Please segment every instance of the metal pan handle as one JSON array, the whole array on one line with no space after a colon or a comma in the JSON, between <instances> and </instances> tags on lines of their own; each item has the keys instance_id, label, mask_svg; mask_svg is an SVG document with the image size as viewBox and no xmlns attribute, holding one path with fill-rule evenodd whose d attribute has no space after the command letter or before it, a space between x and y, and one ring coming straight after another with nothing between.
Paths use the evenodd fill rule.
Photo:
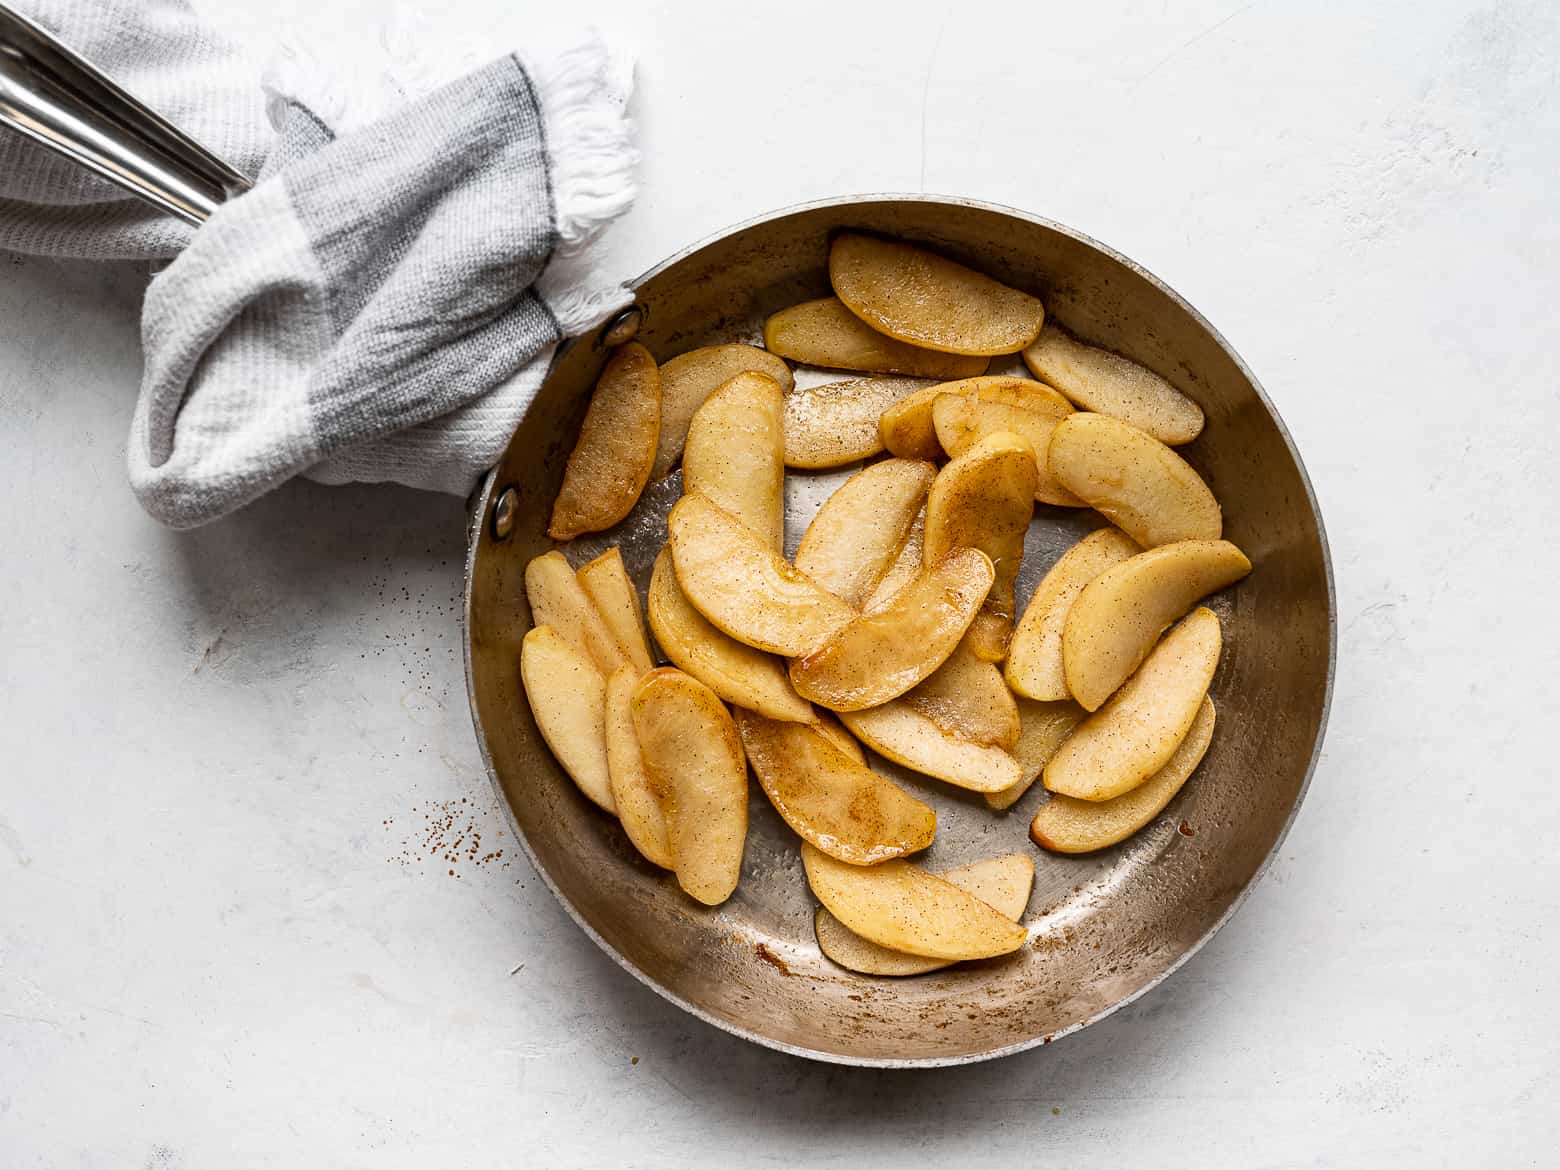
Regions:
<instances>
[{"instance_id":1,"label":"metal pan handle","mask_svg":"<svg viewBox=\"0 0 1560 1170\"><path fill-rule=\"evenodd\" d=\"M224 199L250 189L251 180L217 157L106 76L40 26L0 2L0 122L157 207L199 226Z\"/></svg>"}]
</instances>

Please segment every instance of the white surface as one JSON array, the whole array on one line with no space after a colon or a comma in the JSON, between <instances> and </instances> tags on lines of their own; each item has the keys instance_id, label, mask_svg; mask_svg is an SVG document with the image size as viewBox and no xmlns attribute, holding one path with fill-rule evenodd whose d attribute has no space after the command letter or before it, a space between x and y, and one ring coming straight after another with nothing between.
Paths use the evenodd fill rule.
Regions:
<instances>
[{"instance_id":1,"label":"white surface","mask_svg":"<svg viewBox=\"0 0 1560 1170\"><path fill-rule=\"evenodd\" d=\"M1304 811L1271 872L1227 929L1171 983L1104 1023L1053 1047L985 1066L915 1075L815 1066L747 1045L682 1016L612 965L568 920L508 841L472 744L457 646L461 504L395 490L292 487L225 523L174 536L139 514L125 485L123 443L138 369L135 273L0 259L0 1161L6 1167L544 1166L1025 1164L1088 1167L1551 1165L1560 1140L1556 768L1545 746L1560 659L1557 613L1555 306L1560 300L1560 27L1552 4L1314 4L794 3L767 13L711 0L668 7L612 0L597 15L639 44L646 192L609 252L624 276L744 216L826 193L927 189L1007 201L1075 225L1146 263L1215 321L1263 379L1305 455L1329 524L1340 596L1340 666L1328 745ZM221 18L262 38L288 13L304 28L346 29L374 4L225 4ZM422 837L423 817L453 810L446 846L470 823L502 858L446 864ZM498 0L444 0L449 18L507 10Z\"/></svg>"}]
</instances>

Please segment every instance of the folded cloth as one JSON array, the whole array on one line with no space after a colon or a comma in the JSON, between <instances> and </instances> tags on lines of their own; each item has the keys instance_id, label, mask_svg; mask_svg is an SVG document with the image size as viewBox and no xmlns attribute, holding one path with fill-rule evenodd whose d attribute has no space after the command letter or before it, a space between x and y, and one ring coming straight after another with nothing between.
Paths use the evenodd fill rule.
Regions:
<instances>
[{"instance_id":1,"label":"folded cloth","mask_svg":"<svg viewBox=\"0 0 1560 1170\"><path fill-rule=\"evenodd\" d=\"M238 52L200 27L182 0L31 0L23 10L240 168L263 156L254 190L227 202L197 231L142 211L97 179L68 172L58 160L15 135L0 141L0 247L59 255L177 257L151 283L143 310L144 376L132 423L128 455L131 484L148 512L173 527L193 527L236 509L297 473L326 482L385 481L462 494L498 459L562 339L599 323L629 299L625 289L594 274L585 246L633 200L635 155L625 112L627 73L594 32L532 37L516 52L485 61L463 45L434 56L429 36L403 20L388 30L375 69L335 73L294 49L266 77L270 133L251 131L252 99L231 84Z\"/></svg>"}]
</instances>

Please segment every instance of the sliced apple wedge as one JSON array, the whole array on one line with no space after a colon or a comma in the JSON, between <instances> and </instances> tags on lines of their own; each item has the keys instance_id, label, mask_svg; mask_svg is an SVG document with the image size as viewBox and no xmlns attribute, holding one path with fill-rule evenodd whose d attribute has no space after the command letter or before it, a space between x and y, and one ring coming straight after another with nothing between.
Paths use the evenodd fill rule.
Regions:
<instances>
[{"instance_id":1,"label":"sliced apple wedge","mask_svg":"<svg viewBox=\"0 0 1560 1170\"><path fill-rule=\"evenodd\" d=\"M551 627L543 624L526 633L521 645L521 679L537 726L556 759L589 799L608 812L617 812L611 787L606 745L604 679L588 655Z\"/></svg>"},{"instance_id":2,"label":"sliced apple wedge","mask_svg":"<svg viewBox=\"0 0 1560 1170\"><path fill-rule=\"evenodd\" d=\"M813 718L812 705L797 695L790 683L783 660L735 640L711 624L687 600L677 582L669 550L663 549L654 564L647 605L650 625L663 652L678 667L710 687L723 700L779 720L806 722Z\"/></svg>"},{"instance_id":3,"label":"sliced apple wedge","mask_svg":"<svg viewBox=\"0 0 1560 1170\"><path fill-rule=\"evenodd\" d=\"M1098 510L1146 549L1181 540L1218 540L1223 529L1219 504L1197 472L1166 445L1136 427L1101 414L1077 413L1065 419L1054 429L1047 455L1051 472L1064 487Z\"/></svg>"},{"instance_id":4,"label":"sliced apple wedge","mask_svg":"<svg viewBox=\"0 0 1560 1170\"><path fill-rule=\"evenodd\" d=\"M668 520L673 566L684 595L702 615L731 637L759 649L789 656L803 655L821 645L856 616L853 608L788 563L737 519L702 495L685 495L671 510Z\"/></svg>"},{"instance_id":5,"label":"sliced apple wedge","mask_svg":"<svg viewBox=\"0 0 1560 1170\"><path fill-rule=\"evenodd\" d=\"M784 398L785 462L788 467L818 469L837 467L870 457L884 449L878 419L893 403L934 383L918 378L896 377L876 377L831 382L790 390Z\"/></svg>"},{"instance_id":6,"label":"sliced apple wedge","mask_svg":"<svg viewBox=\"0 0 1560 1170\"><path fill-rule=\"evenodd\" d=\"M909 955L880 946L849 930L828 909L820 907L815 916L815 932L822 953L836 964L858 973L881 976L908 976L944 969L951 961ZM958 887L994 908L1006 918L1018 921L1026 909L1033 881L1034 867L1032 860L1024 854L1011 854L982 860L963 867L939 872L934 875Z\"/></svg>"},{"instance_id":7,"label":"sliced apple wedge","mask_svg":"<svg viewBox=\"0 0 1560 1170\"><path fill-rule=\"evenodd\" d=\"M966 396L973 394L978 401L1028 410L1057 419L1074 411L1066 398L1053 389L1031 379L1005 375L988 375L938 383L907 396L884 411L879 424L883 444L892 453L900 457L935 459L945 452L935 426L934 409L938 399L946 395ZM1043 455L1044 447L1037 447L1037 452Z\"/></svg>"},{"instance_id":8,"label":"sliced apple wedge","mask_svg":"<svg viewBox=\"0 0 1560 1170\"><path fill-rule=\"evenodd\" d=\"M865 766L867 762L865 752L861 745L832 713L825 710L817 710L812 726L823 734L854 761Z\"/></svg>"},{"instance_id":9,"label":"sliced apple wedge","mask_svg":"<svg viewBox=\"0 0 1560 1170\"><path fill-rule=\"evenodd\" d=\"M973 390L980 402L1009 406L1060 419L1076 411L1074 405L1059 391L1043 382L1017 375L988 375L945 386L948 391L963 393Z\"/></svg>"},{"instance_id":10,"label":"sliced apple wedge","mask_svg":"<svg viewBox=\"0 0 1560 1170\"><path fill-rule=\"evenodd\" d=\"M1044 773L1045 786L1053 792L1090 801L1107 801L1131 791L1165 766L1190 729L1217 667L1221 645L1220 623L1212 611L1200 607L1166 635L1133 676L1099 710L1083 721L1047 764Z\"/></svg>"},{"instance_id":11,"label":"sliced apple wedge","mask_svg":"<svg viewBox=\"0 0 1560 1170\"><path fill-rule=\"evenodd\" d=\"M755 346L734 343L706 346L674 357L660 367L662 404L660 435L651 478L660 479L672 470L682 455L688 427L693 415L714 390L737 375L748 371L770 376L787 392L794 384L794 378L788 365L779 357Z\"/></svg>"},{"instance_id":12,"label":"sliced apple wedge","mask_svg":"<svg viewBox=\"0 0 1560 1170\"><path fill-rule=\"evenodd\" d=\"M1083 409L1115 417L1143 430L1166 444L1179 445L1195 439L1205 425L1202 409L1161 376L1117 354L1079 342L1052 323L1047 323L1034 343L1024 350L1023 359L1035 376L1059 389Z\"/></svg>"},{"instance_id":13,"label":"sliced apple wedge","mask_svg":"<svg viewBox=\"0 0 1560 1170\"><path fill-rule=\"evenodd\" d=\"M962 378L982 373L988 364L989 358L945 354L908 344L876 331L857 317L837 298L832 296L799 304L775 313L765 321L764 340L767 350L791 361L837 369L944 379Z\"/></svg>"},{"instance_id":14,"label":"sliced apple wedge","mask_svg":"<svg viewBox=\"0 0 1560 1170\"><path fill-rule=\"evenodd\" d=\"M679 885L692 897L707 905L717 905L729 898L738 884L748 824L747 770L742 745L731 716L714 692L688 675L673 668L657 668L635 685L630 707L645 771L661 799L666 818L668 841Z\"/></svg>"},{"instance_id":15,"label":"sliced apple wedge","mask_svg":"<svg viewBox=\"0 0 1560 1170\"><path fill-rule=\"evenodd\" d=\"M1017 760L1001 748L977 744L943 731L935 722L900 699L865 710L841 713L841 720L858 739L885 758L918 772L969 790L985 793L998 792L1016 785L1023 778Z\"/></svg>"},{"instance_id":16,"label":"sliced apple wedge","mask_svg":"<svg viewBox=\"0 0 1560 1170\"><path fill-rule=\"evenodd\" d=\"M607 679L605 693L605 729L607 760L611 790L620 820L632 844L650 862L665 869L675 869L661 798L645 770L633 721L631 700L643 673L634 666L622 666Z\"/></svg>"},{"instance_id":17,"label":"sliced apple wedge","mask_svg":"<svg viewBox=\"0 0 1560 1170\"><path fill-rule=\"evenodd\" d=\"M1020 734L1012 754L1018 765L1021 775L1017 783L998 792L986 794L984 798L988 806L998 811L1010 808L1032 787L1055 752L1088 713L1072 701L1039 702L1018 696L1016 700L1019 714Z\"/></svg>"},{"instance_id":18,"label":"sliced apple wedge","mask_svg":"<svg viewBox=\"0 0 1560 1170\"><path fill-rule=\"evenodd\" d=\"M914 519L897 556L887 571L865 600L862 607L864 612L871 613L880 611L887 604L907 585L918 577L923 567L924 551L925 509L924 505Z\"/></svg>"},{"instance_id":19,"label":"sliced apple wedge","mask_svg":"<svg viewBox=\"0 0 1560 1170\"><path fill-rule=\"evenodd\" d=\"M1051 851L1070 854L1087 853L1120 843L1147 825L1171 802L1201 761L1211 741L1215 720L1214 704L1205 698L1189 732L1164 766L1141 785L1114 799L1095 802L1054 794L1031 821L1030 834L1035 843Z\"/></svg>"},{"instance_id":20,"label":"sliced apple wedge","mask_svg":"<svg viewBox=\"0 0 1560 1170\"><path fill-rule=\"evenodd\" d=\"M576 579L596 609L626 657L643 675L655 666L650 654L636 590L626 571L620 549L614 546L576 571Z\"/></svg>"},{"instance_id":21,"label":"sliced apple wedge","mask_svg":"<svg viewBox=\"0 0 1560 1170\"><path fill-rule=\"evenodd\" d=\"M828 910L848 929L872 942L896 951L952 961L985 958L1012 952L1024 944L1028 934L1025 928L963 889L908 862L894 859L872 867L855 866L839 861L804 841L801 850L810 888Z\"/></svg>"},{"instance_id":22,"label":"sliced apple wedge","mask_svg":"<svg viewBox=\"0 0 1560 1170\"><path fill-rule=\"evenodd\" d=\"M689 426L683 458L683 485L685 492L702 494L746 524L766 544L777 552L783 549L785 448L783 393L778 383L765 374L740 373L714 391L696 411Z\"/></svg>"},{"instance_id":23,"label":"sliced apple wedge","mask_svg":"<svg viewBox=\"0 0 1560 1170\"><path fill-rule=\"evenodd\" d=\"M912 525L922 507L936 470L929 462L888 458L852 475L825 501L802 536L793 565L850 605L860 607L887 572L907 540Z\"/></svg>"},{"instance_id":24,"label":"sliced apple wedge","mask_svg":"<svg viewBox=\"0 0 1560 1170\"><path fill-rule=\"evenodd\" d=\"M932 720L942 731L984 746L996 745L1011 751L1020 738L1020 717L1015 699L997 666L978 657L962 640L952 654L927 678L904 695L904 701L916 711Z\"/></svg>"},{"instance_id":25,"label":"sliced apple wedge","mask_svg":"<svg viewBox=\"0 0 1560 1170\"><path fill-rule=\"evenodd\" d=\"M936 816L932 808L851 757L825 731L810 725L775 721L739 708L735 717L750 764L771 803L795 832L820 850L852 865L871 865L927 848L935 836Z\"/></svg>"},{"instance_id":26,"label":"sliced apple wedge","mask_svg":"<svg viewBox=\"0 0 1560 1170\"><path fill-rule=\"evenodd\" d=\"M525 568L525 585L534 625L551 627L560 635L586 653L604 677L620 666L629 662L629 657L619 644L562 553L555 550L532 559Z\"/></svg>"},{"instance_id":27,"label":"sliced apple wedge","mask_svg":"<svg viewBox=\"0 0 1560 1170\"><path fill-rule=\"evenodd\" d=\"M1052 432L1067 412L1043 413L1004 402L986 400L977 392L967 391L960 394L943 394L934 401L932 413L935 432L940 446L951 456L961 455L983 437L1000 432L1018 433L1029 440L1036 453L1036 501L1054 506L1085 507L1085 503L1062 486L1050 472L1046 456Z\"/></svg>"},{"instance_id":28,"label":"sliced apple wedge","mask_svg":"<svg viewBox=\"0 0 1560 1170\"><path fill-rule=\"evenodd\" d=\"M835 711L857 710L887 702L923 681L948 658L968 630L995 578L990 560L978 548L957 548L924 569L920 576L877 612L863 615L843 626L814 649L790 663L790 679L799 694Z\"/></svg>"},{"instance_id":29,"label":"sliced apple wedge","mask_svg":"<svg viewBox=\"0 0 1560 1170\"><path fill-rule=\"evenodd\" d=\"M1060 701L1070 698L1062 660L1062 638L1067 613L1082 590L1103 572L1142 551L1132 539L1113 527L1104 527L1087 535L1059 558L1037 585L1013 634L1004 671L1009 686L1018 694L1039 701Z\"/></svg>"},{"instance_id":30,"label":"sliced apple wedge","mask_svg":"<svg viewBox=\"0 0 1560 1170\"><path fill-rule=\"evenodd\" d=\"M633 507L648 480L658 445L661 405L660 380L655 361L644 346L632 342L615 349L598 379L576 445L567 460L562 485L556 498L548 533L555 540L568 540L587 532L602 531L623 519Z\"/></svg>"},{"instance_id":31,"label":"sliced apple wedge","mask_svg":"<svg viewBox=\"0 0 1560 1170\"><path fill-rule=\"evenodd\" d=\"M830 280L836 294L849 309L875 329L903 341L945 353L987 355L1015 353L1037 339L1045 316L1043 304L1036 298L928 250L901 242L848 233L833 239L829 260Z\"/></svg>"},{"instance_id":32,"label":"sliced apple wedge","mask_svg":"<svg viewBox=\"0 0 1560 1170\"><path fill-rule=\"evenodd\" d=\"M955 548L969 547L981 550L991 559L995 572L994 582L971 628L970 644L975 653L988 661L1000 661L1006 656L1013 625L1015 603L1014 592L1026 535L1034 507L1037 477L1034 447L1022 435L1003 431L982 438L940 470L929 491L923 556L927 564L934 564Z\"/></svg>"},{"instance_id":33,"label":"sliced apple wedge","mask_svg":"<svg viewBox=\"0 0 1560 1170\"><path fill-rule=\"evenodd\" d=\"M1200 599L1247 576L1252 564L1236 545L1223 540L1174 542L1138 554L1103 572L1083 589L1067 612L1060 649L1068 688L1083 708L1095 711L1143 662L1165 629L1188 611Z\"/></svg>"}]
</instances>

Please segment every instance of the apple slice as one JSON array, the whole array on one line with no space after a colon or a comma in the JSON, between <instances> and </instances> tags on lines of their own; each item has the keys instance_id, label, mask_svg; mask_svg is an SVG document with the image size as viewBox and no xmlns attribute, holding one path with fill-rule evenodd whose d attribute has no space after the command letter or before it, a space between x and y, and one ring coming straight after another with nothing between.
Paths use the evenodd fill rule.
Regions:
<instances>
[{"instance_id":1,"label":"apple slice","mask_svg":"<svg viewBox=\"0 0 1560 1170\"><path fill-rule=\"evenodd\" d=\"M1021 799L1039 777L1055 752L1088 713L1072 701L1041 702L1019 697L1017 701L1020 727L1018 742L1011 752L1022 774L1018 782L998 792L987 793L984 798L988 806L999 811L1008 809Z\"/></svg>"},{"instance_id":2,"label":"apple slice","mask_svg":"<svg viewBox=\"0 0 1560 1170\"><path fill-rule=\"evenodd\" d=\"M996 746L983 746L944 732L936 723L900 699L865 710L841 713L841 719L854 735L879 754L910 769L972 791L986 793L1007 790L1022 779L1020 768L1014 757Z\"/></svg>"},{"instance_id":3,"label":"apple slice","mask_svg":"<svg viewBox=\"0 0 1560 1170\"><path fill-rule=\"evenodd\" d=\"M1096 710L1143 662L1165 629L1189 610L1200 599L1247 576L1252 564L1236 545L1223 540L1175 542L1140 553L1103 572L1083 589L1067 612L1060 650L1068 688L1084 709Z\"/></svg>"},{"instance_id":4,"label":"apple slice","mask_svg":"<svg viewBox=\"0 0 1560 1170\"><path fill-rule=\"evenodd\" d=\"M795 383L790 367L780 358L753 345L733 343L701 347L672 358L660 367L662 405L660 435L651 478L660 479L671 471L681 457L689 424L695 412L718 387L741 373L754 372L770 376L787 392Z\"/></svg>"},{"instance_id":5,"label":"apple slice","mask_svg":"<svg viewBox=\"0 0 1560 1170\"><path fill-rule=\"evenodd\" d=\"M788 467L818 469L837 467L870 457L884 449L878 421L883 412L897 401L931 384L926 379L888 376L837 381L793 389L784 396L785 462Z\"/></svg>"},{"instance_id":6,"label":"apple slice","mask_svg":"<svg viewBox=\"0 0 1560 1170\"><path fill-rule=\"evenodd\" d=\"M1097 576L1141 551L1136 542L1115 528L1105 527L1088 534L1059 558L1037 585L1015 630L1004 670L1007 683L1017 694L1040 701L1060 701L1070 698L1062 660L1062 640L1066 616L1078 595Z\"/></svg>"},{"instance_id":7,"label":"apple slice","mask_svg":"<svg viewBox=\"0 0 1560 1170\"><path fill-rule=\"evenodd\" d=\"M556 759L589 799L608 812L617 813L611 786L606 747L604 677L586 654L552 627L544 625L528 631L521 644L521 679L537 726Z\"/></svg>"},{"instance_id":8,"label":"apple slice","mask_svg":"<svg viewBox=\"0 0 1560 1170\"><path fill-rule=\"evenodd\" d=\"M815 932L822 953L836 964L858 973L881 976L906 976L926 973L945 968L951 962L910 955L880 946L849 930L825 908L820 907L815 916ZM939 872L935 875L985 902L1007 918L1018 921L1026 909L1033 881L1034 867L1032 860L1024 854L1012 854L982 860L963 867Z\"/></svg>"},{"instance_id":9,"label":"apple slice","mask_svg":"<svg viewBox=\"0 0 1560 1170\"><path fill-rule=\"evenodd\" d=\"M628 660L644 674L654 667L645 635L637 592L625 569L619 547L613 547L576 571L576 579Z\"/></svg>"},{"instance_id":10,"label":"apple slice","mask_svg":"<svg viewBox=\"0 0 1560 1170\"><path fill-rule=\"evenodd\" d=\"M606 363L593 393L576 445L567 460L563 481L555 501L548 535L557 540L568 540L587 532L603 531L624 518L633 507L648 480L657 450L661 407L660 380L655 361L643 345L631 342L617 348Z\"/></svg>"},{"instance_id":11,"label":"apple slice","mask_svg":"<svg viewBox=\"0 0 1560 1170\"><path fill-rule=\"evenodd\" d=\"M717 627L735 639L759 649L789 656L802 655L821 645L856 616L853 608L788 563L736 518L699 493L684 496L669 513L668 524L673 564L680 587L693 606Z\"/></svg>"},{"instance_id":12,"label":"apple slice","mask_svg":"<svg viewBox=\"0 0 1560 1170\"><path fill-rule=\"evenodd\" d=\"M1036 844L1054 852L1073 854L1090 852L1120 843L1148 824L1170 803L1202 760L1211 741L1216 718L1212 701L1205 698L1189 732L1164 766L1141 785L1114 799L1096 802L1054 794L1033 819L1029 833Z\"/></svg>"},{"instance_id":13,"label":"apple slice","mask_svg":"<svg viewBox=\"0 0 1560 1170\"><path fill-rule=\"evenodd\" d=\"M911 394L887 408L880 418L879 426L882 443L892 453L900 457L928 459L939 458L945 450L935 425L934 411L936 402L945 395L966 396L973 394L977 401L1021 409L1059 419L1074 411L1066 398L1053 389L1031 379L1005 375L985 375L938 383ZM1044 446L1037 446L1037 452L1043 454Z\"/></svg>"},{"instance_id":14,"label":"apple slice","mask_svg":"<svg viewBox=\"0 0 1560 1170\"><path fill-rule=\"evenodd\" d=\"M945 354L910 345L878 332L854 315L838 298L832 296L799 304L775 313L765 321L764 342L768 350L792 361L831 368L942 379L962 378L982 373L989 362L988 358Z\"/></svg>"},{"instance_id":15,"label":"apple slice","mask_svg":"<svg viewBox=\"0 0 1560 1170\"><path fill-rule=\"evenodd\" d=\"M996 745L1011 751L1020 738L1020 718L1017 704L998 667L974 654L965 641L961 642L939 668L904 696L905 703L934 722L945 732L984 746Z\"/></svg>"},{"instance_id":16,"label":"apple slice","mask_svg":"<svg viewBox=\"0 0 1560 1170\"><path fill-rule=\"evenodd\" d=\"M783 392L776 381L764 374L741 373L712 393L697 410L689 426L683 458L683 485L685 492L702 494L746 524L765 543L778 552L783 550L785 447Z\"/></svg>"},{"instance_id":17,"label":"apple slice","mask_svg":"<svg viewBox=\"0 0 1560 1170\"><path fill-rule=\"evenodd\" d=\"M933 416L933 405L938 398L979 379L972 378L951 382L934 383L903 398L884 409L879 420L879 433L882 444L892 454L901 458L924 460L940 459L944 453L937 438Z\"/></svg>"},{"instance_id":18,"label":"apple slice","mask_svg":"<svg viewBox=\"0 0 1560 1170\"><path fill-rule=\"evenodd\" d=\"M801 848L809 886L822 903L848 930L891 950L952 961L985 958L1012 952L1022 946L1028 937L1026 929L965 890L908 862L894 859L872 867L855 866L839 861L804 841Z\"/></svg>"},{"instance_id":19,"label":"apple slice","mask_svg":"<svg viewBox=\"0 0 1560 1170\"><path fill-rule=\"evenodd\" d=\"M924 505L916 516L892 565L864 601L862 608L865 613L878 612L892 600L901 590L918 577L923 567L924 549L925 509Z\"/></svg>"},{"instance_id":20,"label":"apple slice","mask_svg":"<svg viewBox=\"0 0 1560 1170\"><path fill-rule=\"evenodd\" d=\"M971 628L970 645L977 655L991 662L1004 659L1013 627L1016 581L1035 500L1037 476L1034 448L1025 437L1008 431L983 437L939 472L928 494L924 557L927 564L935 564L954 548L978 548L990 558L995 570L994 582Z\"/></svg>"},{"instance_id":21,"label":"apple slice","mask_svg":"<svg viewBox=\"0 0 1560 1170\"><path fill-rule=\"evenodd\" d=\"M649 673L636 686L631 699L631 711L645 772L663 801L669 845L680 887L705 905L718 905L730 897L738 884L748 824L747 770L741 742L730 714L713 691L678 669L662 667Z\"/></svg>"},{"instance_id":22,"label":"apple slice","mask_svg":"<svg viewBox=\"0 0 1560 1170\"><path fill-rule=\"evenodd\" d=\"M813 707L793 691L783 661L728 636L710 623L687 600L677 582L669 549L663 549L654 564L648 598L649 623L663 652L678 667L713 689L721 699L783 721L806 722L813 718Z\"/></svg>"},{"instance_id":23,"label":"apple slice","mask_svg":"<svg viewBox=\"0 0 1560 1170\"><path fill-rule=\"evenodd\" d=\"M778 722L738 708L735 719L752 768L771 803L790 827L808 842L839 860L855 865L870 865L927 848L935 836L936 816L932 808L851 757L824 730L805 724Z\"/></svg>"},{"instance_id":24,"label":"apple slice","mask_svg":"<svg viewBox=\"0 0 1560 1170\"><path fill-rule=\"evenodd\" d=\"M857 763L866 766L867 762L865 752L860 744L834 715L826 710L817 710L811 726L825 736Z\"/></svg>"},{"instance_id":25,"label":"apple slice","mask_svg":"<svg viewBox=\"0 0 1560 1170\"><path fill-rule=\"evenodd\" d=\"M798 693L837 712L875 706L901 695L934 672L949 656L966 633L995 578L990 560L977 548L957 548L924 569L920 576L877 612L862 615L841 628L814 649L790 663L790 678Z\"/></svg>"},{"instance_id":26,"label":"apple slice","mask_svg":"<svg viewBox=\"0 0 1560 1170\"><path fill-rule=\"evenodd\" d=\"M937 470L928 462L887 458L852 475L823 504L802 536L794 560L795 566L853 607L860 607L900 553Z\"/></svg>"},{"instance_id":27,"label":"apple slice","mask_svg":"<svg viewBox=\"0 0 1560 1170\"><path fill-rule=\"evenodd\" d=\"M876 330L906 342L945 353L987 355L1016 353L1037 339L1044 320L1044 307L1038 299L930 251L905 243L845 232L832 241L829 259L830 282L842 303Z\"/></svg>"},{"instance_id":28,"label":"apple slice","mask_svg":"<svg viewBox=\"0 0 1560 1170\"><path fill-rule=\"evenodd\" d=\"M561 552L555 550L532 559L525 568L525 585L534 625L551 627L560 635L586 653L604 677L629 659Z\"/></svg>"},{"instance_id":29,"label":"apple slice","mask_svg":"<svg viewBox=\"0 0 1560 1170\"><path fill-rule=\"evenodd\" d=\"M1053 323L1047 323L1034 343L1024 350L1023 359L1035 376L1059 389L1084 410L1109 415L1140 428L1166 444L1179 445L1195 439L1205 425L1202 409L1161 376L1120 355L1076 341Z\"/></svg>"},{"instance_id":30,"label":"apple slice","mask_svg":"<svg viewBox=\"0 0 1560 1170\"><path fill-rule=\"evenodd\" d=\"M961 455L983 437L1000 432L1018 433L1029 440L1036 453L1036 501L1054 506L1083 507L1086 503L1060 485L1050 473L1046 457L1051 435L1064 413L1043 413L997 401L988 401L975 392L967 391L961 394L943 394L934 401L932 411L934 427L939 444L951 457Z\"/></svg>"},{"instance_id":31,"label":"apple slice","mask_svg":"<svg viewBox=\"0 0 1560 1170\"><path fill-rule=\"evenodd\" d=\"M665 869L675 869L661 798L644 768L633 720L631 700L643 673L634 665L619 667L607 680L605 694L605 737L610 786L619 818L632 844L650 862Z\"/></svg>"},{"instance_id":32,"label":"apple slice","mask_svg":"<svg viewBox=\"0 0 1560 1170\"><path fill-rule=\"evenodd\" d=\"M1053 432L1047 456L1051 472L1064 487L1098 510L1146 549L1182 540L1218 540L1222 532L1222 518L1218 503L1200 476L1170 448L1140 429L1101 414L1077 413L1060 422Z\"/></svg>"},{"instance_id":33,"label":"apple slice","mask_svg":"<svg viewBox=\"0 0 1560 1170\"><path fill-rule=\"evenodd\" d=\"M1102 707L1079 725L1046 766L1043 780L1050 791L1090 801L1107 801L1130 791L1164 767L1190 729L1217 667L1222 642L1218 619L1209 609L1199 608L1165 636L1134 675Z\"/></svg>"}]
</instances>

